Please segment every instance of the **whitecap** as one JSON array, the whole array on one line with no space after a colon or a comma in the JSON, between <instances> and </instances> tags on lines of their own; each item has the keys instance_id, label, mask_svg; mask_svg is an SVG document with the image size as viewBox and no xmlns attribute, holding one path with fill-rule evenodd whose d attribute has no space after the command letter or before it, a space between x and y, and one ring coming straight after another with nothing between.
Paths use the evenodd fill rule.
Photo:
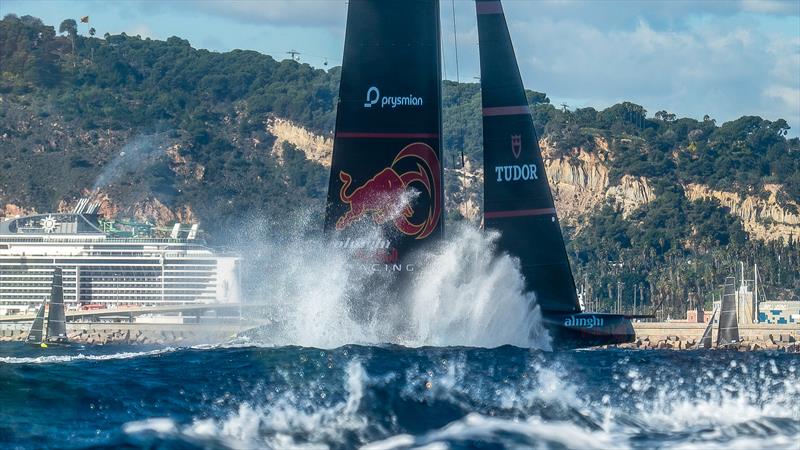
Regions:
<instances>
[{"instance_id":1,"label":"whitecap","mask_svg":"<svg viewBox=\"0 0 800 450\"><path fill-rule=\"evenodd\" d=\"M87 355L80 353L73 355L53 355L33 357L0 357L0 363L13 364L39 364L62 363L85 360L98 361L128 359L153 356L172 352L179 349L170 347L142 352L126 352L98 355Z\"/></svg>"}]
</instances>

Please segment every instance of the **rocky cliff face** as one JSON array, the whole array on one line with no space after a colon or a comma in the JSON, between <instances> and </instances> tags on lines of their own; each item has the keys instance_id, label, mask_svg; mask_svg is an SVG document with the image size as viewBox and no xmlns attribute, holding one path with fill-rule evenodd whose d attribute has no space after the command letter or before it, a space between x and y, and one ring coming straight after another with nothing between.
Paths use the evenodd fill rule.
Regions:
<instances>
[{"instance_id":1,"label":"rocky cliff face","mask_svg":"<svg viewBox=\"0 0 800 450\"><path fill-rule=\"evenodd\" d=\"M155 197L149 196L143 200L129 204L119 204L107 194L102 192L95 192L90 198L100 203L99 212L105 217L110 218L125 217L132 218L140 222L148 222L161 227L177 222L184 223L196 223L197 220L190 205L184 205L170 209ZM72 211L78 199L71 202L62 201L58 208L60 212ZM86 192L87 196L93 194Z\"/></svg>"},{"instance_id":2,"label":"rocky cliff face","mask_svg":"<svg viewBox=\"0 0 800 450\"><path fill-rule=\"evenodd\" d=\"M292 122L287 120L275 117L268 117L266 124L267 131L275 137L272 153L281 160L282 156L284 143L289 143L300 149L306 154L306 158L317 163L330 168L333 145L333 138L321 136L315 134L300 126L296 125Z\"/></svg>"},{"instance_id":3,"label":"rocky cliff face","mask_svg":"<svg viewBox=\"0 0 800 450\"><path fill-rule=\"evenodd\" d=\"M189 160L188 158L181 156L182 144L173 144L167 148L166 153L171 160L170 169L177 174L176 175L186 178L192 178L196 181L202 181L205 174L205 167Z\"/></svg>"},{"instance_id":4,"label":"rocky cliff face","mask_svg":"<svg viewBox=\"0 0 800 450\"><path fill-rule=\"evenodd\" d=\"M469 221L477 225L482 224L483 183L483 168L466 157L464 163L464 168L445 168L445 176L446 190L445 207L448 211L456 210L465 218ZM447 188L454 186L451 190L453 192L447 192Z\"/></svg>"},{"instance_id":5,"label":"rocky cliff face","mask_svg":"<svg viewBox=\"0 0 800 450\"><path fill-rule=\"evenodd\" d=\"M775 241L783 239L784 243L800 237L800 206L796 203L790 201L782 205L777 198L781 187L777 185L767 185L761 196L753 195L745 196L735 193L711 189L705 185L695 184L690 184L685 187L686 196L691 200L706 199L712 198L717 200L724 206L730 209L730 212L741 220L744 228L753 238L765 241Z\"/></svg>"},{"instance_id":6,"label":"rocky cliff face","mask_svg":"<svg viewBox=\"0 0 800 450\"><path fill-rule=\"evenodd\" d=\"M612 185L609 176L609 169L606 163L608 156L608 145L600 138L596 142L597 151L589 152L579 149L565 157L556 157L553 146L544 138L540 144L544 159L545 167L559 214L563 222L580 228L580 217L606 203L610 203L620 209L625 217L641 206L654 199L655 195L647 178L625 175L618 183Z\"/></svg>"},{"instance_id":7,"label":"rocky cliff face","mask_svg":"<svg viewBox=\"0 0 800 450\"><path fill-rule=\"evenodd\" d=\"M0 207L0 220L8 219L12 219L16 217L34 214L36 214L35 209L26 209L14 204L8 203Z\"/></svg>"}]
</instances>

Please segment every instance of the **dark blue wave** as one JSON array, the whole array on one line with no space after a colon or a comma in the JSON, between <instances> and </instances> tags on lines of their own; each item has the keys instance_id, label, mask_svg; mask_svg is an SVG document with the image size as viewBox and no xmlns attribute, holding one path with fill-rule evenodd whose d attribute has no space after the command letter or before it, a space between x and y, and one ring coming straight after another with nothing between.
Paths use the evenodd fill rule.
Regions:
<instances>
[{"instance_id":1,"label":"dark blue wave","mask_svg":"<svg viewBox=\"0 0 800 450\"><path fill-rule=\"evenodd\" d=\"M348 346L333 350L293 347L269 348L250 347L165 349L134 347L35 349L9 343L0 348L0 448L290 448L300 446L407 448L437 443L453 448L691 448L763 445L773 448L796 448L800 433L800 356L784 353L633 351L602 350L548 353L508 347L494 349L374 347Z\"/></svg>"}]
</instances>

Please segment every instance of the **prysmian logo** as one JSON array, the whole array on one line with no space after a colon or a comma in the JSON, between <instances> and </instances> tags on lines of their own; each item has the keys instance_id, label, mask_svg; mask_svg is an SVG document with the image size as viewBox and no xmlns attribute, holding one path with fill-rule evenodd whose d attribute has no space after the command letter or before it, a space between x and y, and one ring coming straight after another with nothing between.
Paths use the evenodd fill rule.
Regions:
<instances>
[{"instance_id":1,"label":"prysmian logo","mask_svg":"<svg viewBox=\"0 0 800 450\"><path fill-rule=\"evenodd\" d=\"M603 326L603 318L601 318L593 315L589 317L582 317L570 316L566 318L564 322L564 326L572 327L593 328L597 326Z\"/></svg>"},{"instance_id":2,"label":"prysmian logo","mask_svg":"<svg viewBox=\"0 0 800 450\"><path fill-rule=\"evenodd\" d=\"M381 108L389 106L393 108L400 106L423 106L423 100L421 97L417 97L413 95L403 96L381 96L379 89L372 85L367 91L366 100L364 104L364 108L370 108L380 102Z\"/></svg>"}]
</instances>

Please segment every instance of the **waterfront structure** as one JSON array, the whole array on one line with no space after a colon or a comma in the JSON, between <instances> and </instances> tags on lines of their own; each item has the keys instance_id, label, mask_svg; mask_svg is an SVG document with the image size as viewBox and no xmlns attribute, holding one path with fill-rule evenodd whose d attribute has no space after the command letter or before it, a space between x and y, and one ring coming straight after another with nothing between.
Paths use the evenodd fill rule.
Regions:
<instances>
[{"instance_id":1,"label":"waterfront structure","mask_svg":"<svg viewBox=\"0 0 800 450\"><path fill-rule=\"evenodd\" d=\"M800 324L800 301L769 301L759 303L759 323L780 324Z\"/></svg>"},{"instance_id":2,"label":"waterfront structure","mask_svg":"<svg viewBox=\"0 0 800 450\"><path fill-rule=\"evenodd\" d=\"M63 295L67 309L89 304L110 307L125 305L147 306L204 303L228 303L239 301L239 257L218 254L196 239L198 227L194 224L184 238L180 237L180 225L176 224L169 236L159 238L141 231L147 224L138 224L126 233L98 213L98 206L82 199L72 212L25 216L0 222L0 315L32 310L49 296L54 268L63 268Z\"/></svg>"},{"instance_id":3,"label":"waterfront structure","mask_svg":"<svg viewBox=\"0 0 800 450\"><path fill-rule=\"evenodd\" d=\"M708 324L712 319L713 314L713 310L704 310L701 308L697 308L693 309L687 309L687 317L685 321L681 320L672 320L675 322L700 323Z\"/></svg>"}]
</instances>

